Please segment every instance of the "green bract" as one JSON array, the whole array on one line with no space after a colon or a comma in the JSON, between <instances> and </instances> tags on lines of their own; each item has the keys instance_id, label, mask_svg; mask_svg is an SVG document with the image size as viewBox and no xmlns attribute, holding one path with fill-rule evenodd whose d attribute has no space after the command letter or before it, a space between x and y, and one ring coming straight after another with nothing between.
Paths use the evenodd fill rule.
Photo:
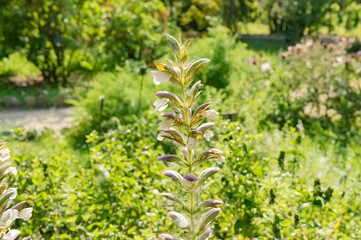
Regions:
<instances>
[{"instance_id":1,"label":"green bract","mask_svg":"<svg viewBox=\"0 0 361 240\"><path fill-rule=\"evenodd\" d=\"M161 141L166 138L183 147L182 150L185 158L175 155L166 155L157 159L167 164L174 163L187 171L183 177L181 173L174 170L167 170L163 174L172 179L181 190L187 192L188 199L184 200L182 198L170 193L162 193L162 195L171 201L176 205L171 205L175 209L168 214L183 231L182 237L189 240L208 239L212 236L211 225L218 217L220 210L217 205L224 203L213 199L203 201L199 201L199 196L202 186L208 178L218 172L219 168L215 167L209 168L200 173L198 177L193 174L196 166L200 166L204 162L209 159L216 158L223 160L222 151L215 149L209 149L204 151L197 156L195 150L199 140L203 138L209 141L214 134L208 129L214 125L211 122L202 124L206 119L217 119L218 113L212 109L208 110L211 104L210 102L195 106L195 104L201 92L199 89L202 84L199 80L194 85L187 89L192 82L196 73L203 68L203 64L209 62L209 59L204 58L188 63L187 49L190 42L188 41L184 44L180 43L173 37L168 35L168 39L176 58L176 64L169 60L172 66L158 63L156 65L159 71L153 71L153 80L156 85L165 82L169 80L172 84L181 89L181 96L165 91L155 93L158 98L154 104L155 110L160 111L165 110L170 104L173 108L174 112L169 112L160 115L167 118L159 124L159 128L162 132L159 134L157 139ZM166 239L181 239L169 234L161 234L159 238ZM204 212L200 208L205 208Z\"/></svg>"}]
</instances>

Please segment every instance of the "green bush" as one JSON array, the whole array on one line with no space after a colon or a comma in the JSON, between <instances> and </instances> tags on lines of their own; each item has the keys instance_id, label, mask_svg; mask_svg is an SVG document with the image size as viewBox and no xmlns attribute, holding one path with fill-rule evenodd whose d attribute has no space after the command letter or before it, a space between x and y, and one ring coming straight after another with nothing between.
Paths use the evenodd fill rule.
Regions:
<instances>
[{"instance_id":1,"label":"green bush","mask_svg":"<svg viewBox=\"0 0 361 240\"><path fill-rule=\"evenodd\" d=\"M196 56L206 56L212 59L208 66L203 71L196 75L196 80L197 78L204 79L204 84L220 89L227 88L230 81L230 76L232 68L230 56L231 51L233 51L235 46L235 40L230 34L228 29L221 26L217 26L208 30L210 35L209 37L198 39L192 47L190 51Z\"/></svg>"},{"instance_id":2,"label":"green bush","mask_svg":"<svg viewBox=\"0 0 361 240\"><path fill-rule=\"evenodd\" d=\"M84 143L86 135L90 134L94 130L102 132L115 127L119 124L134 123L136 119L140 117L142 112L148 109L151 104L153 97L150 90L155 88L149 82L145 82L141 95L140 92L142 81L149 76L140 75L136 70L127 65L125 68L119 68L115 73L105 72L99 73L91 79L90 87L83 96L80 96L78 100L74 100L68 101L73 105L74 119L74 124L70 130L70 135L75 138L77 142Z\"/></svg>"},{"instance_id":3,"label":"green bush","mask_svg":"<svg viewBox=\"0 0 361 240\"><path fill-rule=\"evenodd\" d=\"M359 158L361 154L357 141L350 141L345 149L336 144L330 146L328 137L310 138L292 128L281 132L277 130L265 131L261 134L252 133L241 124L224 121L215 130L215 137L210 144L219 146L227 155L226 162L220 165L225 173L209 181L204 188L213 198L224 198L225 205L214 233L217 239L257 238L274 239L287 238L292 239L306 238L311 239L336 237L346 239L360 237L360 185ZM37 239L80 239L84 238L151 239L165 231L164 226L170 226L170 219L165 217L165 208L158 208L162 202L157 189L161 192L171 191L169 186L163 182L163 177L158 173L166 169L155 159L164 151L168 153L171 146L152 141L157 135L157 121L146 116L147 120L140 120L133 124L120 126L103 134L94 131L87 138L90 149L89 153L72 149L62 138L51 132L46 133L30 142L23 139L5 139L12 142L13 158L20 174L16 178L18 191L22 193L18 200L28 199L34 208L32 217L27 224L18 228L25 234L30 234Z\"/></svg>"},{"instance_id":4,"label":"green bush","mask_svg":"<svg viewBox=\"0 0 361 240\"><path fill-rule=\"evenodd\" d=\"M165 212L161 208L154 212L160 202L153 201L159 190L168 191L167 186L161 183L160 176L154 173L164 170L163 166L154 160L161 154L162 145L155 145L153 140L157 135L156 131L157 123L140 121L134 124L121 126L101 136L95 131L87 137L87 141L90 146L90 152L73 150L64 139L52 132L48 132L30 141L23 139L24 132L20 130L15 132L15 139L9 136L7 140L14 140L12 145L14 160L19 170L16 186L21 193L20 200L27 199L34 206L33 217L27 224L18 228L25 234L31 234L34 239L100 239L104 238L125 239L147 239L156 235L158 231L163 231L164 222L169 221L162 217Z\"/></svg>"},{"instance_id":5,"label":"green bush","mask_svg":"<svg viewBox=\"0 0 361 240\"><path fill-rule=\"evenodd\" d=\"M227 52L223 44L223 42L219 41L218 41L214 47L214 51L213 56L206 73L206 79L205 84L212 86L218 89L224 88L228 87L231 68L230 63L227 58Z\"/></svg>"},{"instance_id":6,"label":"green bush","mask_svg":"<svg viewBox=\"0 0 361 240\"><path fill-rule=\"evenodd\" d=\"M162 54L162 50L154 46L160 41L166 19L164 4L160 0L145 1L132 1L118 0L106 2L101 2L93 0L80 1L72 0L61 1L43 0L36 1L14 0L6 0L0 7L0 25L0 49L4 50L5 56L15 51L25 49L28 59L40 70L44 80L51 83L67 85L71 73L86 73L98 70L113 69L118 65L123 64L128 58L150 62Z\"/></svg>"},{"instance_id":7,"label":"green bush","mask_svg":"<svg viewBox=\"0 0 361 240\"><path fill-rule=\"evenodd\" d=\"M344 138L348 135L359 135L360 119L360 107L359 103L361 99L360 91L360 87L358 83L359 75L358 69L360 68L359 56L346 54L345 47L339 46L332 43L322 45L318 42L309 41L304 44L298 44L282 55L286 59L275 68L279 68L269 75L272 82L272 87L271 98L274 104L273 112L269 113L265 122L273 121L281 126L289 124L294 127L299 126L300 120L302 127L312 134L318 129L324 131L321 129L332 130L339 138Z\"/></svg>"}]
</instances>

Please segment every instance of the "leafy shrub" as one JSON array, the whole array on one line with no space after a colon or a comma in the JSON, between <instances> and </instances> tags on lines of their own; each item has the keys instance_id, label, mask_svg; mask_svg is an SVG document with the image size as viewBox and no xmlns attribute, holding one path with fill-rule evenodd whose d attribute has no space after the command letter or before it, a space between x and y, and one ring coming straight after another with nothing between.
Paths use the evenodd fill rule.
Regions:
<instances>
[{"instance_id":1,"label":"leafy shrub","mask_svg":"<svg viewBox=\"0 0 361 240\"><path fill-rule=\"evenodd\" d=\"M133 70L128 65L124 68L119 68L117 72L113 73L105 72L97 74L92 81L91 88L82 96L77 100L72 100L69 102L73 105L74 113L74 125L70 132L74 138L83 143L86 135L90 134L94 130L103 132L112 127L116 127L120 122L121 124L134 122L136 118L140 116L140 113L151 105L150 89L154 88L149 84L145 84L146 91L142 91L142 96L139 95L140 87L143 76ZM142 103L141 107L138 103Z\"/></svg>"},{"instance_id":2,"label":"leafy shrub","mask_svg":"<svg viewBox=\"0 0 361 240\"><path fill-rule=\"evenodd\" d=\"M344 239L360 237L361 231L358 223L360 219L360 182L359 160L361 154L357 139L348 142L346 148L329 142L334 142L336 138L325 137L311 138L290 128L281 132L276 129L258 134L254 133L255 129L248 129L241 123L232 123L224 121L214 127L215 136L211 143L224 151L228 160L220 165L223 174L209 180L203 190L208 192L213 199L220 195L225 203L213 233L217 239L245 238L250 236L269 239L278 237L298 239L304 237L311 239L339 237ZM5 140L14 142L13 158L19 171L14 184L22 194L18 197L20 201L27 199L34 207L33 216L26 225L21 225L19 230L38 239L68 239L95 238L150 239L157 237L171 225L164 209L159 207L162 203L159 192L169 192L171 188L158 173L167 169L155 160L163 151L177 153L171 145L154 141L157 135L157 120L145 115L146 120L139 120L135 123L120 126L103 134L94 132L87 137L90 153L72 149L64 139L51 132L31 141L9 137ZM330 196L329 185L334 190Z\"/></svg>"},{"instance_id":3,"label":"leafy shrub","mask_svg":"<svg viewBox=\"0 0 361 240\"><path fill-rule=\"evenodd\" d=\"M156 123L148 120L138 122L131 125L124 125L101 135L94 131L87 139L91 152L73 150L65 140L52 132L45 134L31 142L16 138L14 158L20 170L16 186L19 192L22 191L21 199L28 199L34 206L33 218L28 221L30 225L22 226L20 230L25 233L30 234L37 239L86 239L91 238L144 239L155 237L159 231L164 231L164 222L168 221L163 217L166 212L161 209L154 211L160 202L154 201L155 196L159 194L158 190L169 191L168 187L161 183L160 177L157 173L165 168L154 160L161 154L162 145L154 143L153 139L156 137ZM24 190L31 189L31 193ZM52 149L51 153L46 149ZM162 225L157 221L163 221ZM19 132L19 136L23 135Z\"/></svg>"},{"instance_id":4,"label":"leafy shrub","mask_svg":"<svg viewBox=\"0 0 361 240\"><path fill-rule=\"evenodd\" d=\"M294 47L287 53L282 54L286 59L284 63L280 65L282 71L271 75L275 90L273 96L274 106L277 106L273 113L268 115L268 119L276 122L281 126L288 124L296 127L301 120L304 128L311 131L318 129L331 129L334 133L342 135L348 134L357 135L360 122L359 112L360 108L359 103L361 99L360 91L360 87L357 83L359 76L360 63L357 56L353 55L346 55L344 47L337 46L331 43L322 45L309 39L305 44L299 44ZM316 127L315 123L321 124Z\"/></svg>"},{"instance_id":5,"label":"leafy shrub","mask_svg":"<svg viewBox=\"0 0 361 240\"><path fill-rule=\"evenodd\" d=\"M162 48L157 47L162 40L161 35L163 31L166 20L166 10L161 0L143 1L138 1L133 0L129 1L114 1L111 8L105 8L109 17L102 24L105 28L101 38L102 43L100 47L105 49L101 56L104 56L107 63L107 69L113 69L118 64L123 63L128 59L140 60L149 63L163 55ZM98 49L102 52L103 52L103 49ZM100 14L105 14L101 12Z\"/></svg>"},{"instance_id":6,"label":"leafy shrub","mask_svg":"<svg viewBox=\"0 0 361 240\"><path fill-rule=\"evenodd\" d=\"M288 0L279 1L275 0L260 0L260 5L264 10L267 17L267 22L269 26L271 33L285 33L290 40L298 40L305 35L311 35L315 33L323 26L327 26L330 33L341 24L350 30L351 24L356 28L359 11L359 5L357 1L349 0L345 0L335 1L331 3L325 0L321 0L311 4L311 1L303 0L298 0L294 1Z\"/></svg>"},{"instance_id":7,"label":"leafy shrub","mask_svg":"<svg viewBox=\"0 0 361 240\"><path fill-rule=\"evenodd\" d=\"M230 34L228 29L220 26L208 29L210 37L205 38L197 40L191 48L192 53L196 56L204 55L212 59L207 68L203 71L197 74L195 78L199 77L203 79L205 84L220 89L226 88L229 84L231 71L231 64L230 53L233 49L235 45L235 40Z\"/></svg>"},{"instance_id":8,"label":"leafy shrub","mask_svg":"<svg viewBox=\"0 0 361 240\"><path fill-rule=\"evenodd\" d=\"M40 75L40 71L36 68L36 66L27 60L23 53L19 52L15 52L17 53L10 54L7 58L3 58L0 63L0 76L6 76L4 77L13 76L20 76L28 78L35 78L39 76Z\"/></svg>"},{"instance_id":9,"label":"leafy shrub","mask_svg":"<svg viewBox=\"0 0 361 240\"><path fill-rule=\"evenodd\" d=\"M36 65L41 72L44 80L51 83L67 84L71 73L78 72L93 72L97 70L112 69L116 66L124 63L128 58L150 62L162 53L153 46L160 40L160 35L163 31L163 25L166 21L165 9L162 2L158 0L148 1L119 1L101 2L92 0L82 1L71 0L63 1L39 0L40 1L7 0L0 7L0 11L5 13L0 16L1 25L6 27L0 29L0 43L1 49L5 49L6 54L22 49L26 49L27 58Z\"/></svg>"},{"instance_id":10,"label":"leafy shrub","mask_svg":"<svg viewBox=\"0 0 361 240\"><path fill-rule=\"evenodd\" d=\"M219 222L215 229L215 236L219 239L250 238L280 239L287 238L293 239L306 238L312 239L319 238L336 237L345 238L358 236L360 230L356 222L359 217L358 204L349 205L354 197L359 198L359 194L355 194L359 187L355 186L352 179L358 178L356 173L345 178L344 171L348 171L352 166L346 167L342 161L337 164L337 158L345 159L346 155L338 155L334 150L335 146L322 146L316 141L296 132L294 128L283 132L265 132L261 134L253 134L245 131L240 123L234 123L222 122L222 128L217 129L222 135L217 141L225 151L228 157L222 168L226 174L219 179L211 180L209 191L217 195L220 190L226 206ZM359 151L352 147L348 147L346 152L351 153L353 161L358 158ZM343 216L355 216L352 211L356 211L357 218L353 220ZM328 161L327 168L321 168L325 166L325 161ZM347 192L351 187L354 191ZM315 159L324 159L319 162ZM343 218L338 214L342 212ZM323 144L328 144L323 139ZM335 211L340 211L336 215Z\"/></svg>"},{"instance_id":11,"label":"leafy shrub","mask_svg":"<svg viewBox=\"0 0 361 240\"><path fill-rule=\"evenodd\" d=\"M219 41L218 41L215 46L212 61L209 65L209 68L207 69L206 78L206 84L217 88L218 89L225 88L228 86L229 82L230 73L231 67L229 62L227 58L227 52L223 44L223 42Z\"/></svg>"}]
</instances>

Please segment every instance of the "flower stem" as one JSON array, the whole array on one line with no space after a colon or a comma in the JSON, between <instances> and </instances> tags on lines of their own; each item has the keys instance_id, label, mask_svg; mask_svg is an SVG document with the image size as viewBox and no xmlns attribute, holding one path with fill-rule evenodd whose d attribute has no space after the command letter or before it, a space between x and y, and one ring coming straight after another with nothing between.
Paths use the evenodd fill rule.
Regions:
<instances>
[{"instance_id":1,"label":"flower stem","mask_svg":"<svg viewBox=\"0 0 361 240\"><path fill-rule=\"evenodd\" d=\"M194 229L195 231L194 218L194 203L195 205L194 198L194 190L191 190L189 193L189 197L190 205L189 203L190 209L190 219L192 231L192 235L191 240L195 240ZM188 172L189 174L193 173L192 164L192 150L190 149L188 149ZM188 144L191 128L191 122L188 122L187 125L187 142ZM184 105L185 119L190 119L190 116L188 116L188 110ZM186 96L184 86L182 86L182 95L184 99L185 100L186 100Z\"/></svg>"}]
</instances>

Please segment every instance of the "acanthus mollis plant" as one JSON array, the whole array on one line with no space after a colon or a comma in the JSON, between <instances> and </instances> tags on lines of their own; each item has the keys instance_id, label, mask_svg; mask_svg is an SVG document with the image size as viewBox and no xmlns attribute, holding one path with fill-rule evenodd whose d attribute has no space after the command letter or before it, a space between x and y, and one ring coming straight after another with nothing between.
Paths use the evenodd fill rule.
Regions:
<instances>
[{"instance_id":1,"label":"acanthus mollis plant","mask_svg":"<svg viewBox=\"0 0 361 240\"><path fill-rule=\"evenodd\" d=\"M21 219L26 221L30 219L32 215L32 208L23 208L26 203L25 201L16 204L11 207L12 204L17 195L17 188L8 188L9 183L1 183L0 186L0 240L15 240L19 235L21 231L14 229L10 229L16 219ZM10 150L7 148L2 149L6 143L0 143L0 161L4 163L0 167L0 179L2 180L10 173L16 175L17 173L16 168L11 166L12 163L8 161L10 158ZM24 240L29 240L32 238L29 236L22 239Z\"/></svg>"},{"instance_id":2,"label":"acanthus mollis plant","mask_svg":"<svg viewBox=\"0 0 361 240\"><path fill-rule=\"evenodd\" d=\"M181 238L168 234L160 234L160 239L174 240L178 239L201 240L209 239L212 235L211 225L215 222L221 209L217 206L224 203L222 201L211 199L201 201L200 196L201 190L207 179L219 171L219 167L212 167L204 170L197 177L195 174L197 168L210 159L217 159L224 162L223 152L214 148L197 153L196 148L199 141L204 138L209 142L214 133L209 129L215 124L212 122L206 122L206 120L213 120L217 118L218 114L215 110L209 108L212 102L209 102L196 106L196 102L200 95L202 86L201 81L193 82L195 74L203 68L203 64L211 60L204 58L188 62L188 57L187 50L191 41L187 41L183 44L171 36L167 37L175 55L175 62L168 59L169 65L157 63L156 66L159 71L152 71L153 80L156 85L168 81L180 89L180 96L167 91L162 91L155 93L158 98L154 103L155 110L162 111L169 107L174 111L162 113L160 116L166 119L159 124L159 128L162 132L159 134L157 139L161 141L166 138L181 146L180 156L176 155L166 155L159 158L158 160L163 162L167 165L171 163L180 167L184 170L180 173L174 170L167 170L163 174L173 180L183 193L181 197L171 193L162 193L162 195L170 201L170 205L173 209L168 214L183 231Z\"/></svg>"}]
</instances>

